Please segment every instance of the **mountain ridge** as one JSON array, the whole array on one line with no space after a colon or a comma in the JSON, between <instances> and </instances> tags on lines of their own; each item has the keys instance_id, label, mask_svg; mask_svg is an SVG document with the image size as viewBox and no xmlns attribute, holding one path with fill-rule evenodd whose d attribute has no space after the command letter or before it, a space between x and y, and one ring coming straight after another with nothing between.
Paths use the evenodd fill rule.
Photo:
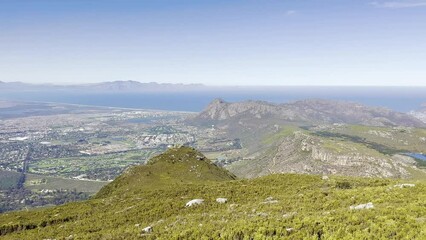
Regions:
<instances>
[{"instance_id":1,"label":"mountain ridge","mask_svg":"<svg viewBox=\"0 0 426 240\"><path fill-rule=\"evenodd\" d=\"M333 100L317 99L311 99L303 100L287 103L277 104L261 101L247 101L230 103L220 99L215 99L196 117L192 121L207 124L216 124L228 121L239 121L241 120L250 121L250 119L270 119L283 120L291 122L299 122L319 124L324 123L330 124L335 123L357 124L375 126L401 126L424 127L425 123L407 114L380 107L372 107L353 102Z\"/></svg>"},{"instance_id":2,"label":"mountain ridge","mask_svg":"<svg viewBox=\"0 0 426 240\"><path fill-rule=\"evenodd\" d=\"M185 90L189 89L192 90L196 90L203 89L205 86L202 84L193 84L171 83L143 82L136 81L132 80L117 80L115 81L109 81L96 83L80 84L65 85L55 84L33 84L21 82L0 82L1 86L0 90L7 91L27 91L44 90L42 91L50 90L73 91L73 90L84 91L109 92L132 92L155 91L166 91Z\"/></svg>"}]
</instances>

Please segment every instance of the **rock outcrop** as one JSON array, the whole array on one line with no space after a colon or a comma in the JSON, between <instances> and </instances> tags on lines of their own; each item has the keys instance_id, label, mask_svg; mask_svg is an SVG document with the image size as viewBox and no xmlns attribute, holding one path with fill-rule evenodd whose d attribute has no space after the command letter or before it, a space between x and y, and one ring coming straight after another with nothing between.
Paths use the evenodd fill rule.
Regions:
<instances>
[{"instance_id":1,"label":"rock outcrop","mask_svg":"<svg viewBox=\"0 0 426 240\"><path fill-rule=\"evenodd\" d=\"M350 210L358 210L369 209L373 209L374 207L373 203L369 202L369 203L357 205L355 206L350 206Z\"/></svg>"},{"instance_id":2,"label":"rock outcrop","mask_svg":"<svg viewBox=\"0 0 426 240\"><path fill-rule=\"evenodd\" d=\"M424 103L420 109L414 111L410 111L408 114L416 118L425 123L426 123L426 103Z\"/></svg>"},{"instance_id":3,"label":"rock outcrop","mask_svg":"<svg viewBox=\"0 0 426 240\"><path fill-rule=\"evenodd\" d=\"M204 203L204 199L194 199L186 203L185 207L191 207L203 204Z\"/></svg>"},{"instance_id":4,"label":"rock outcrop","mask_svg":"<svg viewBox=\"0 0 426 240\"><path fill-rule=\"evenodd\" d=\"M415 167L415 161L398 155L394 157L382 154L374 150L359 144L351 143L353 144L335 142L301 132L296 132L292 135L284 138L275 151L271 151L256 162L240 166L241 169L236 169L238 175L248 175L248 177L255 177L275 173L299 173L328 175L332 174L350 176L374 177L397 178L406 178L411 175L407 169Z\"/></svg>"}]
</instances>

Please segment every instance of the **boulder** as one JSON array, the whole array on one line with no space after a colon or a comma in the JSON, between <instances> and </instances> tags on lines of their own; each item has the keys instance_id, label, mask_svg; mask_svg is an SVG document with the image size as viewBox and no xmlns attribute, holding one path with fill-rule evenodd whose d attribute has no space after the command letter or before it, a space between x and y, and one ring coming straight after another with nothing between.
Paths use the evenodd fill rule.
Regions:
<instances>
[{"instance_id":1,"label":"boulder","mask_svg":"<svg viewBox=\"0 0 426 240\"><path fill-rule=\"evenodd\" d=\"M143 234L144 233L151 233L153 231L153 227L152 226L148 226L142 229Z\"/></svg>"},{"instance_id":2,"label":"boulder","mask_svg":"<svg viewBox=\"0 0 426 240\"><path fill-rule=\"evenodd\" d=\"M185 207L190 207L198 205L203 204L204 200L205 199L194 199L186 203Z\"/></svg>"},{"instance_id":3,"label":"boulder","mask_svg":"<svg viewBox=\"0 0 426 240\"><path fill-rule=\"evenodd\" d=\"M350 206L350 210L355 210L370 209L374 208L374 207L373 203L369 202L369 203L357 205L355 206Z\"/></svg>"},{"instance_id":4,"label":"boulder","mask_svg":"<svg viewBox=\"0 0 426 240\"><path fill-rule=\"evenodd\" d=\"M415 184L410 184L407 183L403 184L399 184L393 186L395 187L404 188L415 187Z\"/></svg>"},{"instance_id":5,"label":"boulder","mask_svg":"<svg viewBox=\"0 0 426 240\"><path fill-rule=\"evenodd\" d=\"M266 198L264 202L261 203L263 204L271 204L278 203L278 200L276 200L272 197L267 197L269 198Z\"/></svg>"}]
</instances>

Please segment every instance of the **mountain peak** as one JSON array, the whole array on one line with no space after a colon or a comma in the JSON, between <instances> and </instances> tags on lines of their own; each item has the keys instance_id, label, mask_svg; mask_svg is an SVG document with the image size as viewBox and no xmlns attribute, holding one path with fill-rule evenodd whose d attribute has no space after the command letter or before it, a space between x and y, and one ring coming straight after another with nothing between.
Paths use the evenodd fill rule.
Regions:
<instances>
[{"instance_id":1,"label":"mountain peak","mask_svg":"<svg viewBox=\"0 0 426 240\"><path fill-rule=\"evenodd\" d=\"M222 104L226 104L227 102L221 98L217 98L213 100L210 104L211 105Z\"/></svg>"},{"instance_id":2,"label":"mountain peak","mask_svg":"<svg viewBox=\"0 0 426 240\"><path fill-rule=\"evenodd\" d=\"M164 153L152 158L148 161L147 165L154 165L166 163L170 164L181 163L189 163L199 161L203 161L209 164L212 164L203 154L193 148L189 147L188 147L183 146L175 148L171 148Z\"/></svg>"},{"instance_id":3,"label":"mountain peak","mask_svg":"<svg viewBox=\"0 0 426 240\"><path fill-rule=\"evenodd\" d=\"M215 165L201 153L190 147L184 147L173 148L169 149L164 153L150 159L146 165L136 166L130 168L112 182L100 190L96 197L104 197L119 194L125 194L157 189L168 188L183 184L200 184L213 181L226 181L235 179L236 177L223 168L219 167Z\"/></svg>"},{"instance_id":4,"label":"mountain peak","mask_svg":"<svg viewBox=\"0 0 426 240\"><path fill-rule=\"evenodd\" d=\"M407 114L393 111L387 108L366 106L359 103L332 100L318 99L310 99L280 104L279 105L262 101L249 101L230 103L225 102L220 99L216 99L208 105L209 106L194 119L199 124L216 124L223 121L239 122L242 118L250 122L257 119L265 119L281 121L299 122L318 124L340 123L355 124L377 126L418 126L423 127L424 125L421 121Z\"/></svg>"},{"instance_id":5,"label":"mountain peak","mask_svg":"<svg viewBox=\"0 0 426 240\"><path fill-rule=\"evenodd\" d=\"M220 98L215 98L217 99L212 100L208 105L205 110L216 109L218 109L226 107L228 104L229 103L224 100Z\"/></svg>"}]
</instances>

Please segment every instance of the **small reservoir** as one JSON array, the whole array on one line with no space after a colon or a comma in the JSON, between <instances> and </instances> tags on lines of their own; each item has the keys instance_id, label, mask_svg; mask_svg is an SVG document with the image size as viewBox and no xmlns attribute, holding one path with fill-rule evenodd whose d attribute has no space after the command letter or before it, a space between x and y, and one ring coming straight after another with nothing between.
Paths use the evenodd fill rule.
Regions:
<instances>
[{"instance_id":1,"label":"small reservoir","mask_svg":"<svg viewBox=\"0 0 426 240\"><path fill-rule=\"evenodd\" d=\"M426 161L426 156L425 154L417 153L405 153L405 155L409 156L416 159L417 160L419 160Z\"/></svg>"}]
</instances>

